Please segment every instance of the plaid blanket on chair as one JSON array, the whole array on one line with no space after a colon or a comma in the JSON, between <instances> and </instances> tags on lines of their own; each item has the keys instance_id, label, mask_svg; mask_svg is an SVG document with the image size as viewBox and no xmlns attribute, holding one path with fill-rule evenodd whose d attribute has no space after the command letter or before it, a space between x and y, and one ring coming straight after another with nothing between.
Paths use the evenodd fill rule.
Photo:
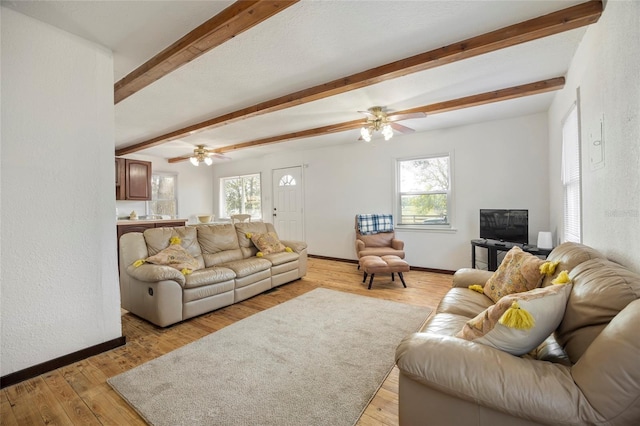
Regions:
<instances>
[{"instance_id":1,"label":"plaid blanket on chair","mask_svg":"<svg viewBox=\"0 0 640 426\"><path fill-rule=\"evenodd\" d=\"M394 230L393 223L393 216L389 214L362 214L357 216L358 229L361 235L374 234L384 232L390 232Z\"/></svg>"}]
</instances>

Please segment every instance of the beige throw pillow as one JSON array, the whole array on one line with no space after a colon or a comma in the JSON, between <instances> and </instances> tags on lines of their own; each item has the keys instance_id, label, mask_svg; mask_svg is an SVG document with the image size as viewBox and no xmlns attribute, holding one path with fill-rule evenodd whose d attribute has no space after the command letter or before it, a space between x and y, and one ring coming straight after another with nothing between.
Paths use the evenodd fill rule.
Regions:
<instances>
[{"instance_id":1,"label":"beige throw pillow","mask_svg":"<svg viewBox=\"0 0 640 426\"><path fill-rule=\"evenodd\" d=\"M156 254L145 259L146 262L159 265L164 265L172 267L179 270L187 269L190 270L197 270L199 267L199 261L189 254L185 248L178 244L172 244Z\"/></svg>"},{"instance_id":2,"label":"beige throw pillow","mask_svg":"<svg viewBox=\"0 0 640 426\"><path fill-rule=\"evenodd\" d=\"M533 255L525 252L519 246L514 246L506 255L503 261L499 267L487 282L484 287L484 294L488 297L495 303L502 297L514 293L528 291L538 287L541 283L544 276L540 271L540 267L545 261L540 259Z\"/></svg>"},{"instance_id":3,"label":"beige throw pillow","mask_svg":"<svg viewBox=\"0 0 640 426\"><path fill-rule=\"evenodd\" d=\"M261 252L265 255L273 253L277 253L285 251L285 246L280 242L276 233L274 232L266 232L268 233L256 234L251 234L251 240L258 249Z\"/></svg>"},{"instance_id":4,"label":"beige throw pillow","mask_svg":"<svg viewBox=\"0 0 640 426\"><path fill-rule=\"evenodd\" d=\"M456 337L490 346L517 356L526 354L541 344L559 325L563 318L572 284L559 284L524 292L507 295L466 323ZM501 324L500 320L516 301L519 308L527 312L533 319L531 328L525 329L514 328Z\"/></svg>"}]
</instances>

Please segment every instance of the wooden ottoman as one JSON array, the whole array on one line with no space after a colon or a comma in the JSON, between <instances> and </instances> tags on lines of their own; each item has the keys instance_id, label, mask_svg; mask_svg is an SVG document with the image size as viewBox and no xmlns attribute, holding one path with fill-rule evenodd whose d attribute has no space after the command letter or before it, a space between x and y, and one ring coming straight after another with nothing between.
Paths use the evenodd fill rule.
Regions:
<instances>
[{"instance_id":1,"label":"wooden ottoman","mask_svg":"<svg viewBox=\"0 0 640 426\"><path fill-rule=\"evenodd\" d=\"M370 290L376 273L391 273L392 282L394 279L394 274L397 272L403 285L406 289L406 284L402 273L410 270L409 264L398 256L390 255L386 255L384 256L364 256L359 259L359 266L364 270L363 284L366 280L369 273L370 275L370 280L368 286Z\"/></svg>"}]
</instances>

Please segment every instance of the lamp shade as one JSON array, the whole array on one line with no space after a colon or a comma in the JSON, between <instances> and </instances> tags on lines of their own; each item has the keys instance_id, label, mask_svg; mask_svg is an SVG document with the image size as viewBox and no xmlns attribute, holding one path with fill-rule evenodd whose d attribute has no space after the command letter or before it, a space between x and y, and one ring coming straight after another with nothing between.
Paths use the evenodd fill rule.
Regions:
<instances>
[{"instance_id":1,"label":"lamp shade","mask_svg":"<svg viewBox=\"0 0 640 426\"><path fill-rule=\"evenodd\" d=\"M551 249L553 248L552 237L552 233L547 231L540 231L538 234L537 246L538 248L547 249Z\"/></svg>"}]
</instances>

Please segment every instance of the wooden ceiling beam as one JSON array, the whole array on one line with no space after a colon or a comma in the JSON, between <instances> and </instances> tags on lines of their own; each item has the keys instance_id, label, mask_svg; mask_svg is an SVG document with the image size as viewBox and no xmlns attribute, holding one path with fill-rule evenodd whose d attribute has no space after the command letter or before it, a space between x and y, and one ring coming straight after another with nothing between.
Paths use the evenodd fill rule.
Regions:
<instances>
[{"instance_id":1,"label":"wooden ceiling beam","mask_svg":"<svg viewBox=\"0 0 640 426\"><path fill-rule=\"evenodd\" d=\"M565 82L565 77L554 78L479 94L405 110L393 112L394 115L407 114L421 112L431 115L513 99L563 89ZM213 149L212 151L220 154L237 150L310 137L356 129L361 128L367 119L359 119L351 121L310 129L255 140ZM177 157L168 159L168 163L175 163L187 160L192 156Z\"/></svg>"},{"instance_id":2,"label":"wooden ceiling beam","mask_svg":"<svg viewBox=\"0 0 640 426\"><path fill-rule=\"evenodd\" d=\"M190 32L120 80L114 86L114 103L116 104L176 69L247 30L299 1L299 0L244 0L237 1L215 16L202 24Z\"/></svg>"},{"instance_id":3,"label":"wooden ceiling beam","mask_svg":"<svg viewBox=\"0 0 640 426\"><path fill-rule=\"evenodd\" d=\"M354 90L412 73L425 70L483 54L584 26L597 22L603 10L602 2L598 0L587 2L475 37L437 49L371 69L310 88L299 91L210 119L116 150L116 155L124 155L132 153L183 137L198 131L217 127L241 120L299 105Z\"/></svg>"}]
</instances>

